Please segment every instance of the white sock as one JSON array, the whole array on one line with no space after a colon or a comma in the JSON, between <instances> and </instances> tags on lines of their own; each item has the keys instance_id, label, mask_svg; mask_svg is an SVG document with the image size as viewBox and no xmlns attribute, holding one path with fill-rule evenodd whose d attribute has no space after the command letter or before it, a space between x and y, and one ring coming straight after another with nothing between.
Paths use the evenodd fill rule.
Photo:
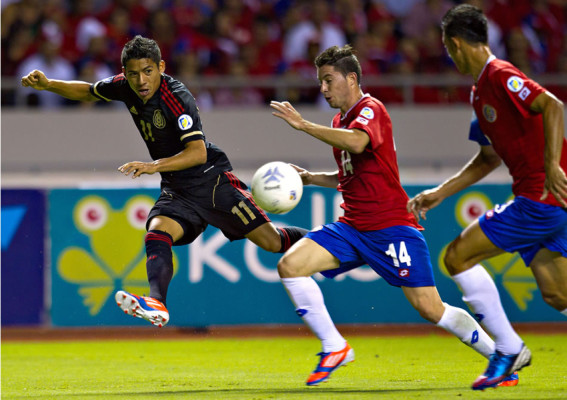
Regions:
<instances>
[{"instance_id":1,"label":"white sock","mask_svg":"<svg viewBox=\"0 0 567 400\"><path fill-rule=\"evenodd\" d=\"M561 314L565 315L566 317L567 315L567 309L566 309L562 311L561 310Z\"/></svg>"},{"instance_id":2,"label":"white sock","mask_svg":"<svg viewBox=\"0 0 567 400\"><path fill-rule=\"evenodd\" d=\"M323 352L330 352L342 350L345 347L346 341L337 330L326 308L321 290L315 281L310 277L296 277L292 278L282 278L281 280L291 299L296 308L297 313L309 327L316 336L321 340L322 344Z\"/></svg>"},{"instance_id":3,"label":"white sock","mask_svg":"<svg viewBox=\"0 0 567 400\"><path fill-rule=\"evenodd\" d=\"M471 315L461 308L454 307L444 302L445 307L445 311L437 325L456 336L465 344L487 358L495 351L495 343L475 320Z\"/></svg>"},{"instance_id":4,"label":"white sock","mask_svg":"<svg viewBox=\"0 0 567 400\"><path fill-rule=\"evenodd\" d=\"M488 272L480 265L475 266L452 277L460 288L463 294L463 301L465 301L487 331L494 338L496 351L497 350L505 354L518 354L521 350L523 342L512 327L502 307L497 287Z\"/></svg>"}]
</instances>

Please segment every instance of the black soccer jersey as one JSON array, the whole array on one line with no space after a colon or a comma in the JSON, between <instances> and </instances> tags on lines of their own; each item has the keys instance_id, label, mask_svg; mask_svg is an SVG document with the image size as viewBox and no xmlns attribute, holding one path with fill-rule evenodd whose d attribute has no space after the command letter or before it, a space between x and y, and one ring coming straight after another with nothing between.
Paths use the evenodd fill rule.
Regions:
<instances>
[{"instance_id":1,"label":"black soccer jersey","mask_svg":"<svg viewBox=\"0 0 567 400\"><path fill-rule=\"evenodd\" d=\"M174 156L185 148L186 143L196 140L204 140L207 151L207 160L205 164L196 166L181 171L161 172L162 183L168 186L177 187L196 186L212 179L222 172L232 170L232 166L225 153L215 145L207 141L202 130L202 125L198 109L194 98L184 84L166 74L162 74L160 87L151 99L144 103L130 87L123 73L97 82L91 86L90 90L93 95L105 101L118 100L125 104L147 146L153 160Z\"/></svg>"}]
</instances>

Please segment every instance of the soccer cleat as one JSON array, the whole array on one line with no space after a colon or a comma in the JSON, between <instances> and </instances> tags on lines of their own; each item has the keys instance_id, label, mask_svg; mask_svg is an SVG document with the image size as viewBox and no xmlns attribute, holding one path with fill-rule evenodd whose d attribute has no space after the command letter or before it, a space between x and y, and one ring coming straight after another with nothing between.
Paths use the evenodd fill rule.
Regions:
<instances>
[{"instance_id":1,"label":"soccer cleat","mask_svg":"<svg viewBox=\"0 0 567 400\"><path fill-rule=\"evenodd\" d=\"M509 375L496 386L501 387L510 387L518 385L519 381L519 377L517 372L512 373L514 374Z\"/></svg>"},{"instance_id":2,"label":"soccer cleat","mask_svg":"<svg viewBox=\"0 0 567 400\"><path fill-rule=\"evenodd\" d=\"M339 351L326 353L322 352L317 354L321 359L316 368L309 376L306 384L310 386L314 386L326 381L334 370L341 366L344 366L348 363L354 361L354 351L347 343L343 349Z\"/></svg>"},{"instance_id":3,"label":"soccer cleat","mask_svg":"<svg viewBox=\"0 0 567 400\"><path fill-rule=\"evenodd\" d=\"M484 390L485 388L496 387L511 374L520 370L524 367L530 365L531 361L531 352L524 344L519 354L511 355L505 355L497 351L491 355L488 367L484 373L476 379L472 386L472 390Z\"/></svg>"},{"instance_id":4,"label":"soccer cleat","mask_svg":"<svg viewBox=\"0 0 567 400\"><path fill-rule=\"evenodd\" d=\"M123 291L118 291L115 296L116 304L127 314L144 319L158 327L163 327L169 322L169 314L163 303L151 297L139 296Z\"/></svg>"}]
</instances>

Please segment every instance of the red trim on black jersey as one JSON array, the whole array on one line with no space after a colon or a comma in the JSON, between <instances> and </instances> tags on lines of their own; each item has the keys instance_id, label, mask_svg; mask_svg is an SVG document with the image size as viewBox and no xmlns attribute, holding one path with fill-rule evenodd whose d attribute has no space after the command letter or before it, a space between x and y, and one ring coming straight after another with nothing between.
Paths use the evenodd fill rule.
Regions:
<instances>
[{"instance_id":1,"label":"red trim on black jersey","mask_svg":"<svg viewBox=\"0 0 567 400\"><path fill-rule=\"evenodd\" d=\"M254 200L253 197L250 192L247 191L243 189L240 180L233 174L229 171L225 171L224 173L227 177L229 180L231 185L237 189L244 196L248 199L261 214L264 217L269 221L269 219L265 213L264 210L259 207Z\"/></svg>"},{"instance_id":2,"label":"red trim on black jersey","mask_svg":"<svg viewBox=\"0 0 567 400\"><path fill-rule=\"evenodd\" d=\"M113 83L119 81L121 81L125 79L125 77L123 73L122 73L118 75L116 75L113 79Z\"/></svg>"},{"instance_id":3,"label":"red trim on black jersey","mask_svg":"<svg viewBox=\"0 0 567 400\"><path fill-rule=\"evenodd\" d=\"M169 88L164 78L161 85L161 97L162 99L174 114L178 118L183 112L183 108L180 102L174 97Z\"/></svg>"}]
</instances>

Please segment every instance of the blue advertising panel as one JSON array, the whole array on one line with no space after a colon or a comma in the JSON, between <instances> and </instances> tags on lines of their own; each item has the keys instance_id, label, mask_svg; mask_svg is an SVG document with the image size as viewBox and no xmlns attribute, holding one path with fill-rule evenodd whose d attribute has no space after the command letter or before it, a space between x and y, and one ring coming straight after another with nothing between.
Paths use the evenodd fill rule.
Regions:
<instances>
[{"instance_id":1,"label":"blue advertising panel","mask_svg":"<svg viewBox=\"0 0 567 400\"><path fill-rule=\"evenodd\" d=\"M42 323L44 307L44 292L45 226L45 196L43 192L38 190L12 190L6 189L1 191L1 302L2 312L1 319L2 325L33 325Z\"/></svg>"},{"instance_id":2,"label":"blue advertising panel","mask_svg":"<svg viewBox=\"0 0 567 400\"><path fill-rule=\"evenodd\" d=\"M114 292L122 288L141 295L149 293L145 269L144 228L145 218L159 192L151 189L119 190L62 190L52 190L49 197L51 225L52 257L52 322L60 326L89 325L135 325L148 323L124 315L114 302ZM299 323L292 304L279 281L276 266L281 255L268 253L246 240L229 242L218 229L209 226L195 242L187 246L174 247L174 276L167 295L172 326L193 326L244 324ZM417 312L410 306L399 288L389 286L367 266L330 280L315 276L321 287L329 310L336 323L390 323L423 322ZM440 265L447 244L470 222L497 203L504 203L511 197L508 185L479 185L449 199L429 213L424 225L439 290L444 301L463 307L459 290ZM494 277L499 287L505 307L512 321L544 321L561 320L561 315L542 302L532 275L517 255L502 255L483 264ZM340 214L341 196L334 190L306 186L299 207L284 215L270 215L275 224L300 226L311 229L337 219ZM411 196L426 188L420 185L405 188Z\"/></svg>"}]
</instances>

